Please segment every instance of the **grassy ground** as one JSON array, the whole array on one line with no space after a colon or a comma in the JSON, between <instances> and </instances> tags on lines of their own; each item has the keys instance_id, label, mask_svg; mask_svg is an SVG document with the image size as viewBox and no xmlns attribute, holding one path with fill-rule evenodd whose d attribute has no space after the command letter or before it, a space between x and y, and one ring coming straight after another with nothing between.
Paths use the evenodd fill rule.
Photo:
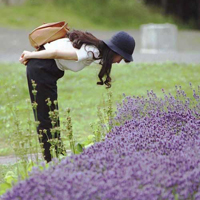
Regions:
<instances>
[{"instance_id":1,"label":"grassy ground","mask_svg":"<svg viewBox=\"0 0 200 200\"><path fill-rule=\"evenodd\" d=\"M152 23L178 23L179 28L191 28L190 25L184 25L173 18L171 16L167 17L162 15L162 11L158 8L154 7L147 7L142 1L132 0L128 0L121 2L121 0L80 0L74 1L70 0L66 1L62 0L28 0L27 3L21 6L4 6L0 5L0 25L18 28L33 28L45 22L50 22L55 21L66 20L69 24L71 28L84 29L126 29L130 29L139 28L141 24Z\"/></svg>"},{"instance_id":2,"label":"grassy ground","mask_svg":"<svg viewBox=\"0 0 200 200\"><path fill-rule=\"evenodd\" d=\"M181 85L188 95L191 96L192 92L189 87L189 82L191 82L196 88L199 83L199 79L198 75L200 71L200 65L195 65L177 64L168 62L170 63L156 64L116 64L113 66L112 73L113 82L111 90L113 93L113 104L116 109L116 103L121 101L123 92L124 93L131 96L136 95L146 95L146 91L153 89L159 96L163 96L161 90L163 87L167 93L175 94L175 85ZM97 121L97 108L98 104L102 105L103 101L102 101L106 96L106 89L102 86L96 85L99 66L97 65L92 65L77 73L69 71L65 71L65 76L58 81L59 107L61 111L61 123L64 119L63 118L66 108L71 108L71 113L73 130L76 140L80 142L84 140L92 131L90 124ZM27 120L30 116L33 120L33 116L30 103L25 100L30 98L29 97L25 73L25 66L20 64L0 64L0 91L1 95L0 102L0 155L5 155L13 153L11 146L10 139L14 133L13 116L9 105L15 105L18 110L18 114L17 118L21 121L21 126L26 130Z\"/></svg>"}]
</instances>

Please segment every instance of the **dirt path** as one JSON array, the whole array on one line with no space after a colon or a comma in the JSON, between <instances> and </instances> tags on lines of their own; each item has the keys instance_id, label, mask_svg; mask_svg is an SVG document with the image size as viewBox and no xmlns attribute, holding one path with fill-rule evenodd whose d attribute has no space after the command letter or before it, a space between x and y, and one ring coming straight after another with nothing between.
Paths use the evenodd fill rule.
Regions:
<instances>
[{"instance_id":1,"label":"dirt path","mask_svg":"<svg viewBox=\"0 0 200 200\"><path fill-rule=\"evenodd\" d=\"M18 157L17 159L15 155L10 155L8 156L0 156L0 165L6 165L13 164L20 160ZM42 153L38 153L38 158L41 160L43 160L43 156ZM71 150L66 150L67 155L70 156L71 154ZM32 159L35 160L36 160L36 154L32 154ZM31 160L31 155L28 155L29 160Z\"/></svg>"},{"instance_id":2,"label":"dirt path","mask_svg":"<svg viewBox=\"0 0 200 200\"><path fill-rule=\"evenodd\" d=\"M0 165L6 165L13 164L20 160L19 158L15 158L17 157L13 155L8 155L10 156L0 156ZM40 159L42 159L42 155L40 152L38 155L39 160ZM32 155L33 159L34 161L36 156L36 155ZM28 155L28 158L31 159L31 157L32 156Z\"/></svg>"},{"instance_id":3,"label":"dirt path","mask_svg":"<svg viewBox=\"0 0 200 200\"><path fill-rule=\"evenodd\" d=\"M134 62L162 62L166 61L183 62L189 63L191 62L196 63L200 63L200 31L178 31L177 48L177 52L173 53L151 54L140 54L140 30L124 30L129 33L135 38L136 42L136 47L134 55ZM33 48L29 46L28 35L31 30L25 30L6 28L0 28L0 62L18 62L19 57L22 51L26 49L27 50L32 50ZM116 31L106 31L86 30L94 34L97 38L106 39L110 38Z\"/></svg>"}]
</instances>

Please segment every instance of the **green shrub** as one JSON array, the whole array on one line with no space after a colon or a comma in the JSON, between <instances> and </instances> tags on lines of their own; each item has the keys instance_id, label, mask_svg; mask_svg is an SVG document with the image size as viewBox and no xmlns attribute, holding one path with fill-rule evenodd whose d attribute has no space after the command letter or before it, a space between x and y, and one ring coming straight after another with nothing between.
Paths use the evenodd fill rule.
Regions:
<instances>
[{"instance_id":1,"label":"green shrub","mask_svg":"<svg viewBox=\"0 0 200 200\"><path fill-rule=\"evenodd\" d=\"M123 29L130 29L139 28L141 24L150 23L163 23L167 22L172 23L176 23L175 19L169 16L167 17L163 16L160 9L155 7L147 7L142 1L130 0L121 1L121 0L54 0L46 0L42 1L36 0L28 0L24 5L20 6L2 6L0 9L0 24L6 26L33 28L45 22L65 20L69 23L70 27L78 29L116 29L114 30ZM178 25L182 26L181 24Z\"/></svg>"}]
</instances>

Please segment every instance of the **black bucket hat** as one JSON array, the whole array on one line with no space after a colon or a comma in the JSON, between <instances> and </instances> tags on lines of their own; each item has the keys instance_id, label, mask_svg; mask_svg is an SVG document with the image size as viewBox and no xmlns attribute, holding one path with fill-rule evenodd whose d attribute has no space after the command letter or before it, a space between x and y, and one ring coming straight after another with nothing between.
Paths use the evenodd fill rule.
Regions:
<instances>
[{"instance_id":1,"label":"black bucket hat","mask_svg":"<svg viewBox=\"0 0 200 200\"><path fill-rule=\"evenodd\" d=\"M132 56L135 46L135 42L134 38L127 33L123 31L119 31L121 32L117 32L115 35L114 34L110 40L103 40L104 43L111 49L115 52L120 55L126 60L130 62L133 61L133 57Z\"/></svg>"}]
</instances>

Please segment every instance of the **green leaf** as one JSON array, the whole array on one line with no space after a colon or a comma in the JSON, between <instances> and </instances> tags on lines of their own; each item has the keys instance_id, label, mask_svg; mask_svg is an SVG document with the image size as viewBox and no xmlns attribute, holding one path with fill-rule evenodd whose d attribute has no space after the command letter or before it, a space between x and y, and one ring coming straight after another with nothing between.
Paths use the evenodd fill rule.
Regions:
<instances>
[{"instance_id":1,"label":"green leaf","mask_svg":"<svg viewBox=\"0 0 200 200\"><path fill-rule=\"evenodd\" d=\"M61 159L66 158L66 156L61 154L59 154L59 160L63 160Z\"/></svg>"},{"instance_id":2,"label":"green leaf","mask_svg":"<svg viewBox=\"0 0 200 200\"><path fill-rule=\"evenodd\" d=\"M174 196L174 200L179 200L178 196L180 195L176 194Z\"/></svg>"},{"instance_id":3,"label":"green leaf","mask_svg":"<svg viewBox=\"0 0 200 200\"><path fill-rule=\"evenodd\" d=\"M75 147L77 148L75 149L79 152L77 153L83 152L83 148L81 144L79 143L77 143Z\"/></svg>"},{"instance_id":4,"label":"green leaf","mask_svg":"<svg viewBox=\"0 0 200 200\"><path fill-rule=\"evenodd\" d=\"M28 172L32 171L32 169L34 165L34 164L31 160L28 164L27 172L28 170Z\"/></svg>"},{"instance_id":5,"label":"green leaf","mask_svg":"<svg viewBox=\"0 0 200 200\"><path fill-rule=\"evenodd\" d=\"M38 168L42 171L48 168L49 167L49 163L45 163L45 166L39 165ZM62 155L60 154L59 153L59 158L62 159ZM61 157L60 158L60 156L61 156Z\"/></svg>"},{"instance_id":6,"label":"green leaf","mask_svg":"<svg viewBox=\"0 0 200 200\"><path fill-rule=\"evenodd\" d=\"M87 148L93 145L94 143L93 142L89 144L84 147Z\"/></svg>"},{"instance_id":7,"label":"green leaf","mask_svg":"<svg viewBox=\"0 0 200 200\"><path fill-rule=\"evenodd\" d=\"M5 182L11 185L12 185L12 182L16 182L17 181L17 177L13 171L8 171L5 176L4 178Z\"/></svg>"},{"instance_id":8,"label":"green leaf","mask_svg":"<svg viewBox=\"0 0 200 200\"><path fill-rule=\"evenodd\" d=\"M12 185L8 183L3 183L1 184L0 185L0 195L4 194L4 192L5 194L7 190L13 187L12 186Z\"/></svg>"},{"instance_id":9,"label":"green leaf","mask_svg":"<svg viewBox=\"0 0 200 200\"><path fill-rule=\"evenodd\" d=\"M93 135L88 135L87 139L82 142L82 146L86 146L91 144L92 143L93 145L93 140L95 136Z\"/></svg>"},{"instance_id":10,"label":"green leaf","mask_svg":"<svg viewBox=\"0 0 200 200\"><path fill-rule=\"evenodd\" d=\"M93 140L94 136L95 135L88 135L87 139L88 137L88 140Z\"/></svg>"}]
</instances>

